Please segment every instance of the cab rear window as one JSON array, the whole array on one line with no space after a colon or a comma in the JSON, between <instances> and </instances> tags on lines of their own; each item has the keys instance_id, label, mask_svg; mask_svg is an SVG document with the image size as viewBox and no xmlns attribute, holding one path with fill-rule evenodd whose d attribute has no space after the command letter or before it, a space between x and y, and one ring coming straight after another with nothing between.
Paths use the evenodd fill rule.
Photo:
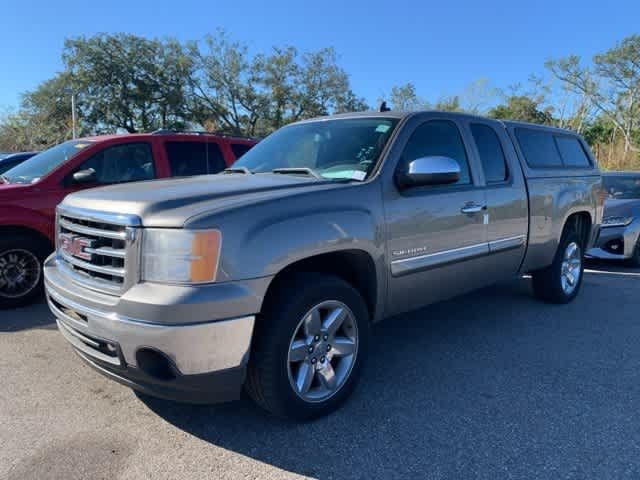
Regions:
<instances>
[{"instance_id":1,"label":"cab rear window","mask_svg":"<svg viewBox=\"0 0 640 480\"><path fill-rule=\"evenodd\" d=\"M587 168L592 165L580 141L575 136L558 134L548 131L524 128L518 128L515 132L519 144L528 165L533 168Z\"/></svg>"}]
</instances>

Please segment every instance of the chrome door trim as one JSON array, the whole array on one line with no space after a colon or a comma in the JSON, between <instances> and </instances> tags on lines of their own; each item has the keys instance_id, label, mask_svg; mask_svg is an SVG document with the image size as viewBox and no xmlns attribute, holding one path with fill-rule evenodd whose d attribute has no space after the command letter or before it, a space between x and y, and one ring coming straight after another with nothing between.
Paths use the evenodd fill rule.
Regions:
<instances>
[{"instance_id":1,"label":"chrome door trim","mask_svg":"<svg viewBox=\"0 0 640 480\"><path fill-rule=\"evenodd\" d=\"M395 260L391 262L391 272L393 276L402 276L417 271L441 266L445 264L452 263L477 257L489 254L489 247L488 243L482 243L434 253Z\"/></svg>"},{"instance_id":2,"label":"chrome door trim","mask_svg":"<svg viewBox=\"0 0 640 480\"><path fill-rule=\"evenodd\" d=\"M517 236L509 237L491 241L489 243L489 247L490 253L494 253L507 250L521 247L525 243L526 235L519 235Z\"/></svg>"}]
</instances>

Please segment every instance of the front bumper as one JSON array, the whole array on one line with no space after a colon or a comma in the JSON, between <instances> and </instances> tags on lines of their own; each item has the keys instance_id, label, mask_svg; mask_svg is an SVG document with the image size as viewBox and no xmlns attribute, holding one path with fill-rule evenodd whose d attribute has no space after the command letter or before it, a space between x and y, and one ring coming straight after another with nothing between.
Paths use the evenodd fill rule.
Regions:
<instances>
[{"instance_id":1,"label":"front bumper","mask_svg":"<svg viewBox=\"0 0 640 480\"><path fill-rule=\"evenodd\" d=\"M587 257L609 260L624 260L632 257L640 237L640 219L636 219L627 226L613 227L602 227L593 247L586 252Z\"/></svg>"},{"instance_id":2,"label":"front bumper","mask_svg":"<svg viewBox=\"0 0 640 480\"><path fill-rule=\"evenodd\" d=\"M141 291L135 291L135 287L121 297L115 297L83 288L61 272L54 254L45 262L44 273L48 304L57 319L59 330L74 349L90 366L112 379L142 392L163 398L199 403L207 403L237 399L244 381L256 313L259 309L255 301L260 295L258 284L217 285L195 287L175 286L158 286L160 292L153 292L154 286L141 284ZM224 308L212 309L221 297L227 301ZM161 297L166 304L153 301ZM230 317L226 316L230 311L237 314ZM207 321L201 317L207 311ZM129 316L131 312L138 313L136 317Z\"/></svg>"}]
</instances>

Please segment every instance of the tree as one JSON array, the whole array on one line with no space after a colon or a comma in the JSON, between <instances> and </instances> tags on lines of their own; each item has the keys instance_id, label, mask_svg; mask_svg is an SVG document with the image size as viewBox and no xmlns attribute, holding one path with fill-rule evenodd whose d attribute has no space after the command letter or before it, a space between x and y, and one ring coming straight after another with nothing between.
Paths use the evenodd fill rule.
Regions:
<instances>
[{"instance_id":1,"label":"tree","mask_svg":"<svg viewBox=\"0 0 640 480\"><path fill-rule=\"evenodd\" d=\"M400 86L392 86L388 101L392 109L398 111L406 111L425 110L429 108L428 102L418 96L415 87L412 83L407 83Z\"/></svg>"},{"instance_id":2,"label":"tree","mask_svg":"<svg viewBox=\"0 0 640 480\"><path fill-rule=\"evenodd\" d=\"M533 99L522 95L518 96L512 95L507 98L504 104L497 105L488 111L488 116L498 119L522 121L541 124L552 124L553 118L549 110L541 108L540 104Z\"/></svg>"},{"instance_id":3,"label":"tree","mask_svg":"<svg viewBox=\"0 0 640 480\"><path fill-rule=\"evenodd\" d=\"M614 47L593 57L593 65L589 67L582 66L580 57L573 55L562 59L547 61L546 66L555 76L576 92L583 94L600 113L610 119L623 136L625 144L625 154L630 150L640 150L634 144L634 133L640 124L640 35L631 35L623 40Z\"/></svg>"},{"instance_id":4,"label":"tree","mask_svg":"<svg viewBox=\"0 0 640 480\"><path fill-rule=\"evenodd\" d=\"M90 38L83 37L65 40L63 59L74 91L79 99L79 110L84 121L97 132L121 129L131 133L159 128L180 128L185 124L186 89L192 66L191 61L180 44L173 40L159 41L126 34L100 34Z\"/></svg>"}]
</instances>

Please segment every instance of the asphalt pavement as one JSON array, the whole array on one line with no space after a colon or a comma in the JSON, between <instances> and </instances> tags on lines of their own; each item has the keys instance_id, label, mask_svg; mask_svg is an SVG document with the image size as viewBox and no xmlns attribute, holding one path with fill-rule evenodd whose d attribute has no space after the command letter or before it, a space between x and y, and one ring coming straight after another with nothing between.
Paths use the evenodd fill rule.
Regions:
<instances>
[{"instance_id":1,"label":"asphalt pavement","mask_svg":"<svg viewBox=\"0 0 640 480\"><path fill-rule=\"evenodd\" d=\"M284 479L309 477L323 479L440 478L462 479L533 478L640 478L640 270L597 263L586 274L582 293L574 303L564 306L541 304L532 297L527 278L493 287L376 325L366 373L350 401L337 413L309 424L291 424L266 416L248 400L217 406L192 406L136 396L131 390L105 379L83 364L64 342L45 304L0 312L0 478L8 480L49 479Z\"/></svg>"}]
</instances>

